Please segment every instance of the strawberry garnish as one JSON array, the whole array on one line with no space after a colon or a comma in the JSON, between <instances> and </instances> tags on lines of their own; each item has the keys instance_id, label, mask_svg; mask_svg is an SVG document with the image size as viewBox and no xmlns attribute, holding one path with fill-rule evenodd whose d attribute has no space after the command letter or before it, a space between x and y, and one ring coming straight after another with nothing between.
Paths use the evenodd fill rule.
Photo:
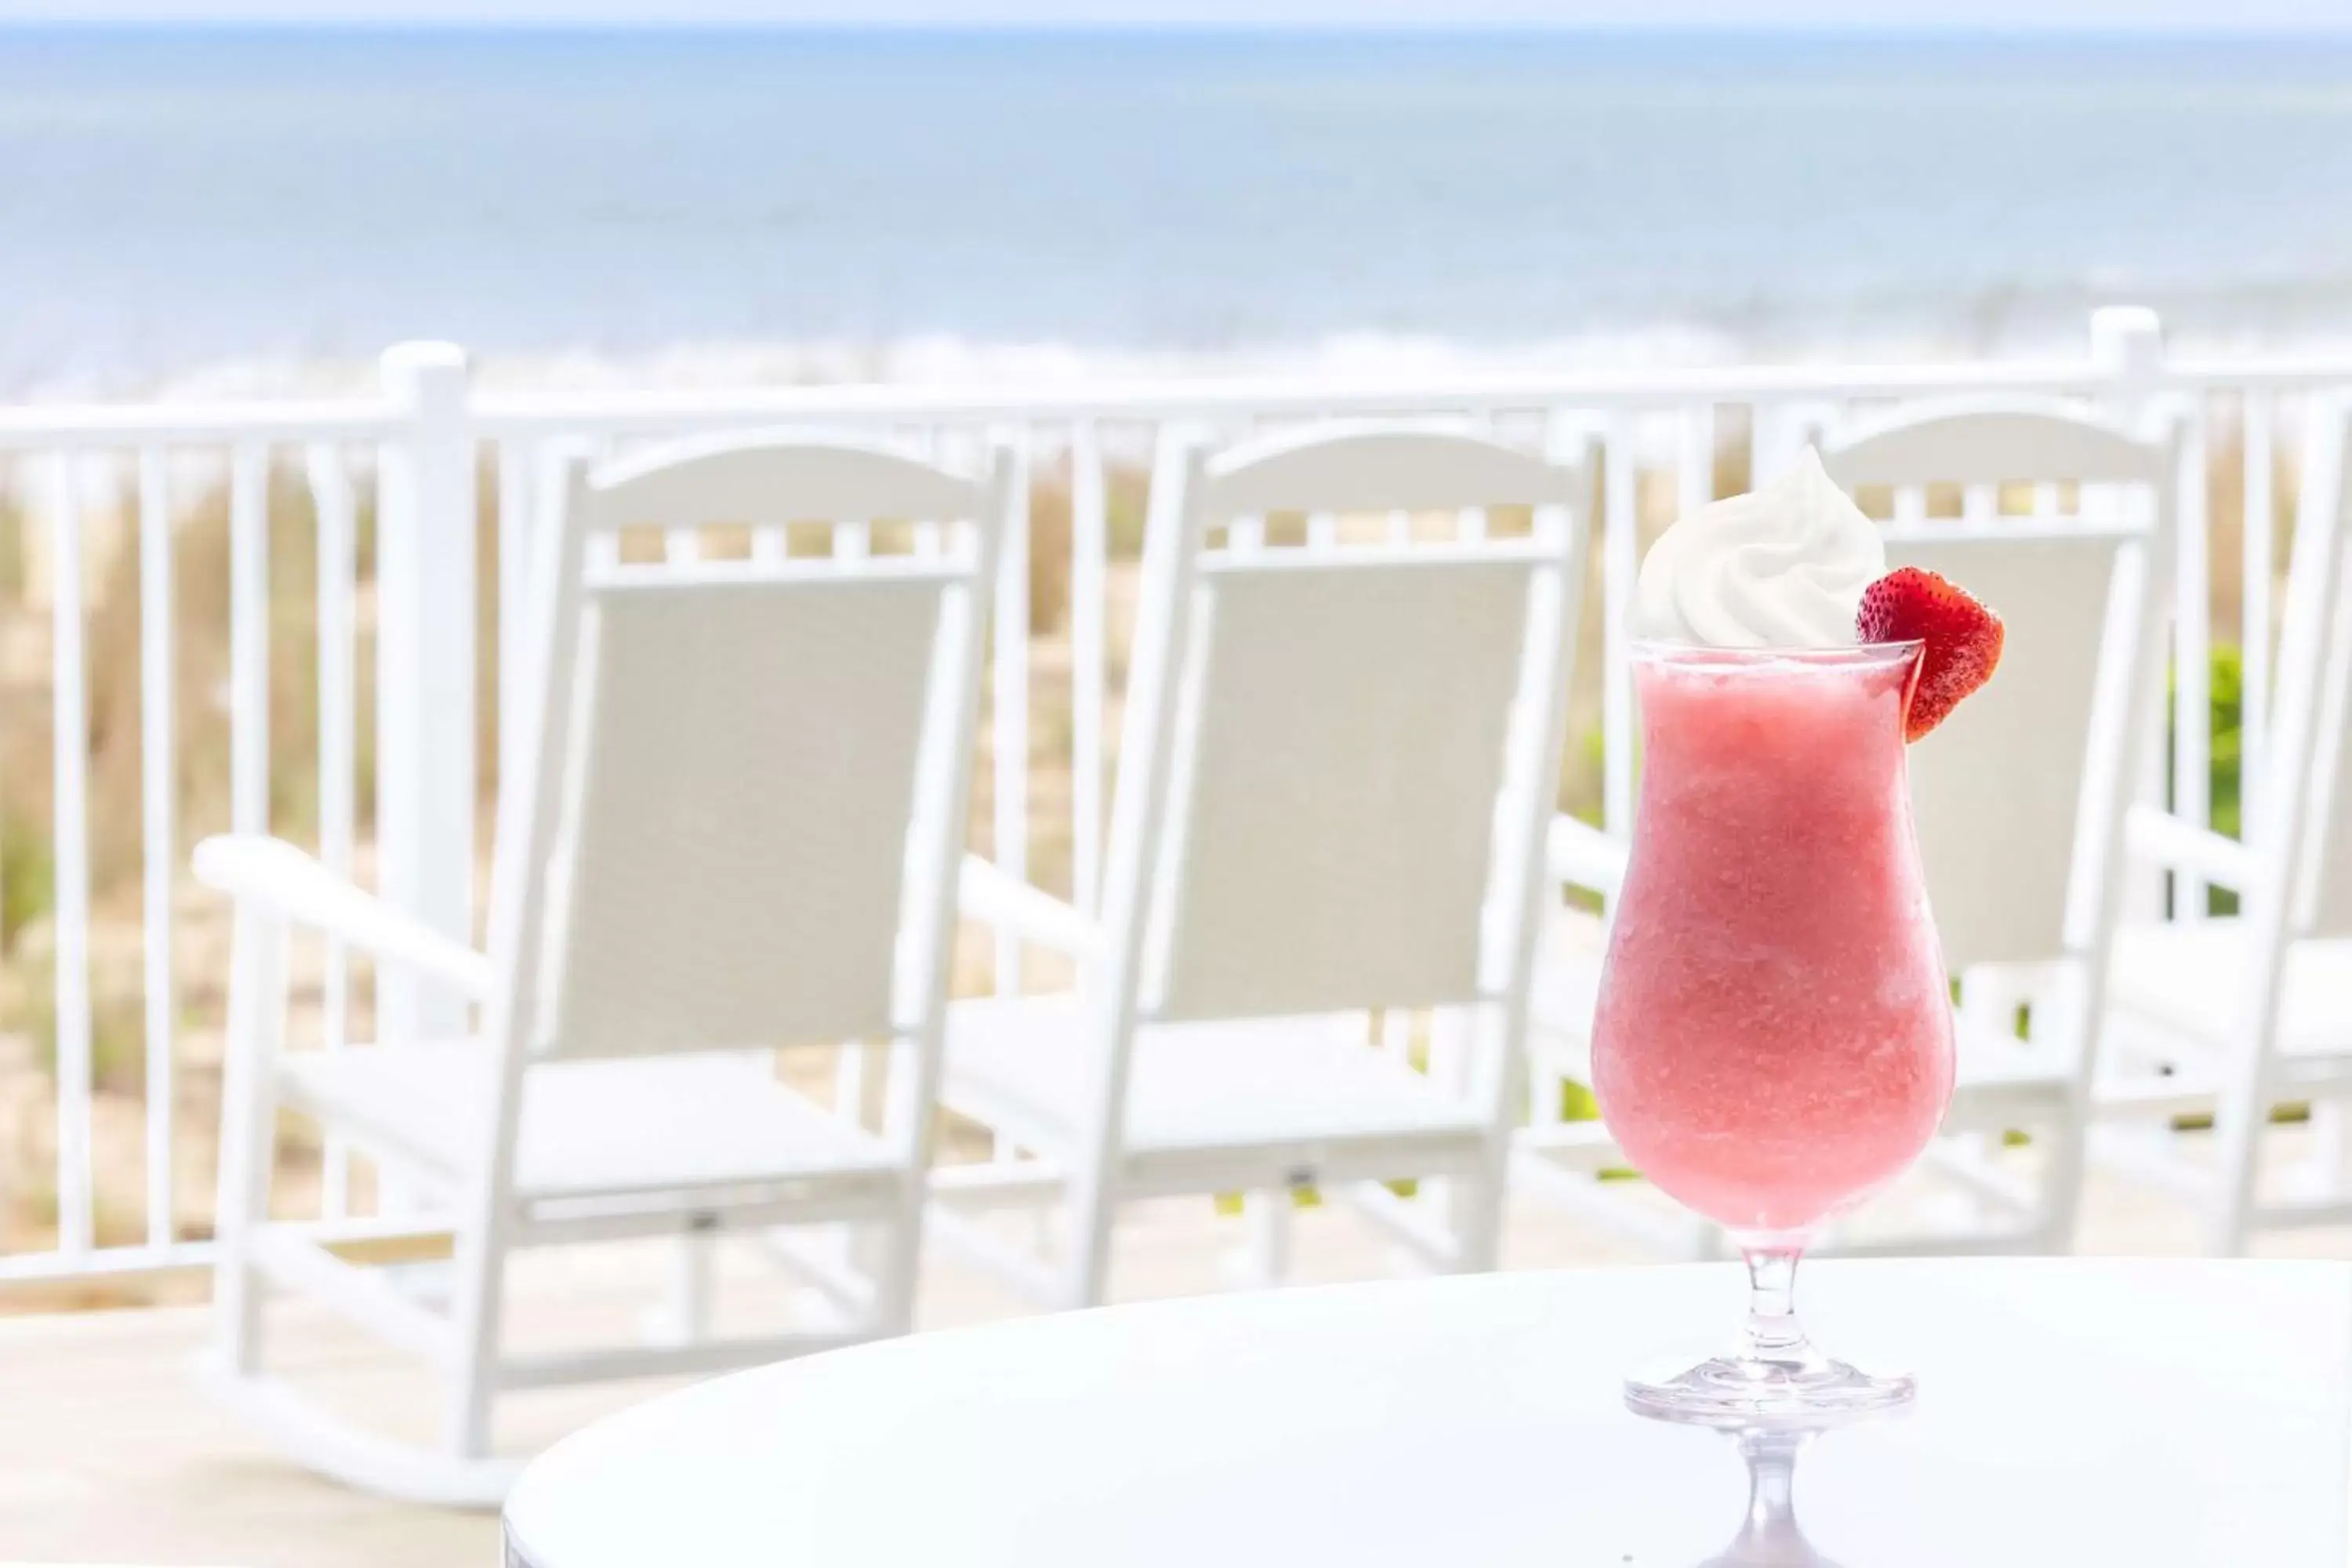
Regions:
<instances>
[{"instance_id":1,"label":"strawberry garnish","mask_svg":"<svg viewBox=\"0 0 2352 1568\"><path fill-rule=\"evenodd\" d=\"M1919 640L1924 646L1906 718L1906 740L1916 742L1941 722L1959 701L1981 687L1992 675L2001 654L2005 630L2000 618L1977 599L1938 574L1915 567L1902 567L1876 580L1864 593L1856 616L1857 634L1864 644Z\"/></svg>"}]
</instances>

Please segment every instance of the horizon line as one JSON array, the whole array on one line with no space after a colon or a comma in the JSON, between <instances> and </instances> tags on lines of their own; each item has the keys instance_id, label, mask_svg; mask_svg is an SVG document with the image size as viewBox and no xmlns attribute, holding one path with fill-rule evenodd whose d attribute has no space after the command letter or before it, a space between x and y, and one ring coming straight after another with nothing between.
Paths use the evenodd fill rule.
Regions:
<instances>
[{"instance_id":1,"label":"horizon line","mask_svg":"<svg viewBox=\"0 0 2352 1568\"><path fill-rule=\"evenodd\" d=\"M1616 37L1684 36L1752 38L1800 37L2136 39L2168 38L2274 40L2352 38L2352 16L2340 22L2228 23L2005 22L1989 25L1960 19L1896 22L1797 19L1771 24L1700 20L1551 20L1530 18L1387 18L1367 22L1344 17L1249 18L1118 18L874 19L718 17L408 17L369 14L339 17L0 16L0 31L235 33L727 33L941 36L1187 34L1207 36L1348 35L1364 37L1454 34Z\"/></svg>"}]
</instances>

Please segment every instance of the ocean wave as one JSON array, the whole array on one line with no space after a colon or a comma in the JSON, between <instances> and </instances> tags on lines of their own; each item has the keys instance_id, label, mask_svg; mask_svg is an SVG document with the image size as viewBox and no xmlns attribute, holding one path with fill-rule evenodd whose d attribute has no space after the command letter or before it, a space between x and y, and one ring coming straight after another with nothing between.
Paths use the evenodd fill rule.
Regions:
<instances>
[{"instance_id":1,"label":"ocean wave","mask_svg":"<svg viewBox=\"0 0 2352 1568\"><path fill-rule=\"evenodd\" d=\"M1360 384L1495 373L1644 371L1759 363L1896 363L1962 359L2064 357L2086 352L2087 314L2074 332L2023 339L1989 355L1935 331L1823 332L1799 345L1763 345L1735 332L1695 324L1539 338L1506 345L1374 331L1340 334L1311 342L1209 351L1171 351L1045 341L1002 342L935 333L880 343L685 341L635 354L575 349L475 355L474 384L499 393L683 390L806 384L1008 385L1061 388L1104 381L1165 377L1294 376ZM348 357L271 355L227 359L163 376L113 380L68 373L13 389L0 388L0 396L31 403L142 397L164 402L365 396L379 382L374 363ZM2333 330L2173 332L2174 349L2197 355L2352 355L2352 324Z\"/></svg>"}]
</instances>

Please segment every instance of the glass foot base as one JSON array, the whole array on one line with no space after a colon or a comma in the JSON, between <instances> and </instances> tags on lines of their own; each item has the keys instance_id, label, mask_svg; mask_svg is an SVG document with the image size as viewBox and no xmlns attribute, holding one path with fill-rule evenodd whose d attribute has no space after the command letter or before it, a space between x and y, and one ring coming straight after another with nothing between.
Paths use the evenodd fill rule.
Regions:
<instances>
[{"instance_id":1,"label":"glass foot base","mask_svg":"<svg viewBox=\"0 0 2352 1568\"><path fill-rule=\"evenodd\" d=\"M1915 1397L1916 1381L1907 1373L1871 1375L1834 1359L1815 1356L1798 1361L1763 1361L1717 1357L1664 1377L1629 1379L1625 1386L1625 1403L1638 1414L1671 1421L1738 1428L1825 1426L1844 1417L1890 1410L1908 1404Z\"/></svg>"}]
</instances>

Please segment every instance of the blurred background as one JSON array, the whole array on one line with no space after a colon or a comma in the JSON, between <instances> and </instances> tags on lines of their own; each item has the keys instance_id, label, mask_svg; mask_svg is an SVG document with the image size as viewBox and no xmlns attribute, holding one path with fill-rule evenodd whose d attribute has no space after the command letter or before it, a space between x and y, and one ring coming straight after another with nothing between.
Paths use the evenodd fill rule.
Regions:
<instances>
[{"instance_id":1,"label":"blurred background","mask_svg":"<svg viewBox=\"0 0 2352 1568\"><path fill-rule=\"evenodd\" d=\"M1497 426L1522 435L1587 402L1627 455L1611 472L1612 535L1639 545L1691 502L1741 490L1801 417L1899 367L2011 366L2036 386L2104 378L2088 324L2100 306L2152 308L2168 363L2347 363L2352 334L2352 9L2334 0L0 0L0 1310L198 1300L210 1218L228 918L185 879L186 846L231 824L289 836L373 877L385 770L459 766L478 801L475 865L488 864L511 560L548 438L586 432L608 443L680 427L696 395L725 424L774 388L886 383L908 399L892 433L953 458L1012 419L1029 439L1027 580L997 607L1026 626L992 686L971 841L1060 894L1100 849L1077 825L1113 755L1154 426L1182 387L1219 384L1230 432L1370 387L1530 387ZM2247 631L2264 662L2297 477L2294 379L2192 377L2204 633L2179 689L2210 721L2176 745L2176 802L2235 832ZM376 433L393 389L378 356L407 339L462 345L472 503L410 641L470 627L458 744L423 762L379 748ZM369 1038L371 976L299 952L299 1037ZM1608 808L1600 659L1580 660L1564 805L1596 819ZM368 1175L295 1136L281 1154L329 1212L369 1208ZM959 984L985 989L994 958L980 942Z\"/></svg>"},{"instance_id":2,"label":"blurred background","mask_svg":"<svg viewBox=\"0 0 2352 1568\"><path fill-rule=\"evenodd\" d=\"M0 0L0 396L116 395L182 387L284 388L365 376L384 343L420 334L463 341L499 380L1076 374L1129 368L1633 364L2031 352L2076 345L2086 309L2123 299L2157 307L2182 345L2326 344L2352 330L2352 37L2329 0L2026 0L1641 5L1617 0L1245 6L1228 0L1002 0L848 5L809 0L489 0L395 5L378 0Z\"/></svg>"}]
</instances>

